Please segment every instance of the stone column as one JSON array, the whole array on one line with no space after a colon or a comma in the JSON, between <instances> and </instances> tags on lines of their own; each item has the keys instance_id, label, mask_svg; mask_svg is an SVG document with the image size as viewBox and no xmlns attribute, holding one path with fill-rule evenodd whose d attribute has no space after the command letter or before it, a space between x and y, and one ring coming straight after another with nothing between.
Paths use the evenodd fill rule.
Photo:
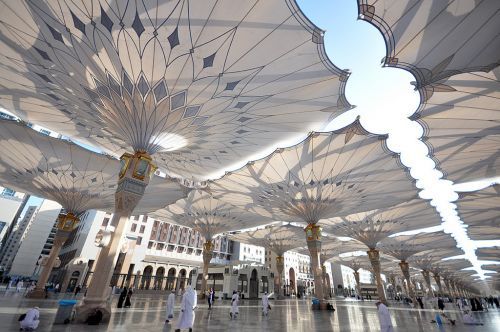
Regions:
<instances>
[{"instance_id":1,"label":"stone column","mask_svg":"<svg viewBox=\"0 0 500 332\"><path fill-rule=\"evenodd\" d=\"M45 298L45 286L51 273L62 247L68 238L70 233L79 223L79 218L75 214L71 213L63 214L65 213L60 213L57 219L57 230L51 250L47 260L44 265L37 282L36 288L26 296L30 298Z\"/></svg>"},{"instance_id":2,"label":"stone column","mask_svg":"<svg viewBox=\"0 0 500 332\"><path fill-rule=\"evenodd\" d=\"M137 152L133 155L125 153L121 158L121 163L122 167L119 174L118 184L115 195L115 209L111 223L114 229L109 238L109 242L102 247L95 267L93 276L87 291L87 295L82 304L76 308L76 322L80 323L84 323L89 313L97 308L103 312L103 323L108 322L111 314L111 308L108 299L111 290L110 283L119 251L124 231L129 218L142 197L149 181L150 176L155 168L149 155L143 152Z\"/></svg>"},{"instance_id":3,"label":"stone column","mask_svg":"<svg viewBox=\"0 0 500 332\"><path fill-rule=\"evenodd\" d=\"M360 284L360 275L358 270L355 270L354 272L354 276L356 284L356 289L359 296L362 297L361 293Z\"/></svg>"},{"instance_id":4,"label":"stone column","mask_svg":"<svg viewBox=\"0 0 500 332\"><path fill-rule=\"evenodd\" d=\"M313 270L315 294L314 294L317 299L321 301L324 299L324 292L322 278L322 271L320 263L321 245L321 227L313 223L309 223L307 227L305 228L307 244L311 259L312 270Z\"/></svg>"},{"instance_id":5,"label":"stone column","mask_svg":"<svg viewBox=\"0 0 500 332\"><path fill-rule=\"evenodd\" d=\"M453 296L451 290L449 280L446 278L443 279L443 280L448 293L448 296L451 296L449 297Z\"/></svg>"},{"instance_id":6,"label":"stone column","mask_svg":"<svg viewBox=\"0 0 500 332\"><path fill-rule=\"evenodd\" d=\"M383 283L380 272L381 272L380 260L379 251L375 249L371 249L367 252L375 277L377 286L377 290L379 298L379 300L385 304L387 304L386 298L385 295Z\"/></svg>"},{"instance_id":7,"label":"stone column","mask_svg":"<svg viewBox=\"0 0 500 332\"><path fill-rule=\"evenodd\" d=\"M430 274L428 270L422 270L421 272L423 277L426 284L428 296L434 296L433 291L431 285L430 278Z\"/></svg>"},{"instance_id":8,"label":"stone column","mask_svg":"<svg viewBox=\"0 0 500 332\"><path fill-rule=\"evenodd\" d=\"M416 307L417 303L414 291L411 283L410 276L409 265L406 261L402 260L399 264L400 267L404 277L405 278L408 291L408 294L412 301L414 307Z\"/></svg>"},{"instance_id":9,"label":"stone column","mask_svg":"<svg viewBox=\"0 0 500 332\"><path fill-rule=\"evenodd\" d=\"M443 295L443 291L441 282L441 278L439 274L437 273L433 273L433 277L438 287L439 296L441 296Z\"/></svg>"},{"instance_id":10,"label":"stone column","mask_svg":"<svg viewBox=\"0 0 500 332\"><path fill-rule=\"evenodd\" d=\"M329 284L328 285L327 280L326 275L327 277L326 266L322 263L321 262L322 276L323 286L323 290L325 298L328 298L330 293Z\"/></svg>"},{"instance_id":11,"label":"stone column","mask_svg":"<svg viewBox=\"0 0 500 332\"><path fill-rule=\"evenodd\" d=\"M201 282L201 288L200 292L201 298L205 298L205 293L207 289L207 284L208 272L209 264L212 258L214 248L214 244L212 240L206 240L206 241L203 245L203 274Z\"/></svg>"},{"instance_id":12,"label":"stone column","mask_svg":"<svg viewBox=\"0 0 500 332\"><path fill-rule=\"evenodd\" d=\"M284 259L283 255L278 255L276 258L276 264L278 275L278 285L277 298L280 299L283 297L282 291L283 292L282 286L282 282L284 267Z\"/></svg>"}]
</instances>

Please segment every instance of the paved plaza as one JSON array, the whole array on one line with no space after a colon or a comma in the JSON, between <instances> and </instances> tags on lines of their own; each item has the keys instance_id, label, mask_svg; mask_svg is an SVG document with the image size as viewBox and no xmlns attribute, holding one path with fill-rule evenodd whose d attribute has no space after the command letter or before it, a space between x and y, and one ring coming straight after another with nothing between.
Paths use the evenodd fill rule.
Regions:
<instances>
[{"instance_id":1,"label":"paved plaza","mask_svg":"<svg viewBox=\"0 0 500 332\"><path fill-rule=\"evenodd\" d=\"M374 301L359 302L338 298L332 302L337 310L333 313L326 311L312 311L308 300L291 299L276 301L271 301L272 309L268 317L262 316L258 300L240 300L240 316L235 320L229 320L229 301L217 301L215 306L210 312L204 301L200 302L196 313L194 331L360 331L379 331L379 324ZM109 325L102 325L97 327L84 325L52 325L56 313L57 299L41 300L26 299L16 293L6 294L2 293L0 300L0 331L18 331L18 316L32 306L40 306L41 322L37 331L88 331L90 327L95 331L173 331L176 323L164 325L166 300L158 295L138 295L134 297L132 307L128 309L116 309L116 297L113 301L114 310ZM464 326L456 310L445 310L453 319L457 319L457 326L445 325L440 328L430 322L434 315L434 310L415 310L394 303L390 308L393 323L395 331L474 331L491 332L500 330L500 311L494 310L474 314L476 318L483 322L485 326ZM178 318L180 298L177 298L175 314Z\"/></svg>"}]
</instances>

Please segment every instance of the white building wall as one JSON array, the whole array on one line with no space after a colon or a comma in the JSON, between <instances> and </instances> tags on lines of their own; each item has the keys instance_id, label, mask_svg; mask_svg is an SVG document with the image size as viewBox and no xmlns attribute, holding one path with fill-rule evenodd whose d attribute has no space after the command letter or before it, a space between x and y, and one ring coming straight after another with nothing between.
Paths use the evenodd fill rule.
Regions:
<instances>
[{"instance_id":1,"label":"white building wall","mask_svg":"<svg viewBox=\"0 0 500 332\"><path fill-rule=\"evenodd\" d=\"M17 192L12 196L4 195L0 195L0 242L2 241L6 233L23 202L23 197L18 197L19 195L16 196ZM1 186L0 188L0 193L4 191ZM20 195L24 197L24 194Z\"/></svg>"},{"instance_id":2,"label":"white building wall","mask_svg":"<svg viewBox=\"0 0 500 332\"><path fill-rule=\"evenodd\" d=\"M40 206L36 215L32 220L27 230L12 264L9 275L11 275L31 277L36 269L36 264L59 213L61 209L61 205L53 201L48 200L44 200Z\"/></svg>"}]
</instances>

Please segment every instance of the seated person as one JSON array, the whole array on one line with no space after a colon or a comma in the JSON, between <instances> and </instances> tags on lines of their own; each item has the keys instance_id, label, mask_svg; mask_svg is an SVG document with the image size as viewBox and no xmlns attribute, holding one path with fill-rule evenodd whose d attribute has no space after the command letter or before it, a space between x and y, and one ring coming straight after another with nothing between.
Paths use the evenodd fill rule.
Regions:
<instances>
[{"instance_id":1,"label":"seated person","mask_svg":"<svg viewBox=\"0 0 500 332\"><path fill-rule=\"evenodd\" d=\"M463 317L462 317L464 325L484 325L484 324L478 321L471 315L469 311L465 311Z\"/></svg>"},{"instance_id":2,"label":"seated person","mask_svg":"<svg viewBox=\"0 0 500 332\"><path fill-rule=\"evenodd\" d=\"M24 317L20 322L20 330L23 331L32 331L36 329L38 327L39 323L39 307L35 307L29 310L28 310Z\"/></svg>"},{"instance_id":3,"label":"seated person","mask_svg":"<svg viewBox=\"0 0 500 332\"><path fill-rule=\"evenodd\" d=\"M87 324L90 325L99 325L99 324L102 320L103 316L102 311L96 308L88 317L86 321Z\"/></svg>"}]
</instances>

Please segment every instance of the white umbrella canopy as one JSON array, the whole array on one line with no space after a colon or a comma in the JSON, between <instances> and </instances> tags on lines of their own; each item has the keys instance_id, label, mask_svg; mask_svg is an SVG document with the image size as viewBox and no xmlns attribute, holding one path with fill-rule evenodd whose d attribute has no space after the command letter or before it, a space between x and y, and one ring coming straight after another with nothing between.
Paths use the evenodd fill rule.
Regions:
<instances>
[{"instance_id":1,"label":"white umbrella canopy","mask_svg":"<svg viewBox=\"0 0 500 332\"><path fill-rule=\"evenodd\" d=\"M216 199L208 193L202 190L192 190L185 199L181 199L166 208L160 209L149 214L152 217L189 227L197 231L208 241L223 233L241 230L264 225L274 221L255 213L251 210L243 210L226 202Z\"/></svg>"},{"instance_id":2,"label":"white umbrella canopy","mask_svg":"<svg viewBox=\"0 0 500 332\"><path fill-rule=\"evenodd\" d=\"M500 18L498 14L500 4L494 0L480 1L436 1L402 0L397 1L383 0L358 0L360 18L375 25L382 34L386 43L386 57L383 64L408 70L417 78L417 86L423 86L460 72L481 71L487 71L496 66L500 63L498 55L500 47L500 38L498 34L498 29L500 25Z\"/></svg>"},{"instance_id":3,"label":"white umbrella canopy","mask_svg":"<svg viewBox=\"0 0 500 332\"><path fill-rule=\"evenodd\" d=\"M330 261L342 254L362 251L366 251L366 247L361 243L355 240L342 241L336 238L329 236L323 236L320 257L322 262ZM301 247L301 248L294 250L300 253L306 255L310 255L309 251L307 247Z\"/></svg>"},{"instance_id":4,"label":"white umbrella canopy","mask_svg":"<svg viewBox=\"0 0 500 332\"><path fill-rule=\"evenodd\" d=\"M450 271L459 271L468 268L472 268L472 266L469 260L463 258L459 258L457 259L453 259L436 261L432 266L430 270L434 273L437 273L442 274L443 272ZM473 273L476 273L476 270L472 270Z\"/></svg>"},{"instance_id":5,"label":"white umbrella canopy","mask_svg":"<svg viewBox=\"0 0 500 332\"><path fill-rule=\"evenodd\" d=\"M380 251L401 261L406 261L410 257L421 252L433 249L448 248L452 248L456 246L456 242L450 235L443 232L432 232L430 233L421 233L414 235L403 235L387 238L378 243L377 247Z\"/></svg>"},{"instance_id":6,"label":"white umbrella canopy","mask_svg":"<svg viewBox=\"0 0 500 332\"><path fill-rule=\"evenodd\" d=\"M0 149L2 153L0 157L0 183L4 186L40 197L56 201L67 211L78 215L89 209L97 209L113 213L115 204L115 194L120 166L120 162L112 157L90 151L68 141L51 137L40 133L18 122L6 120L0 120ZM135 213L145 213L170 204L185 196L185 191L175 179L153 176L150 183L141 201L135 209Z\"/></svg>"},{"instance_id":7,"label":"white umbrella canopy","mask_svg":"<svg viewBox=\"0 0 500 332\"><path fill-rule=\"evenodd\" d=\"M432 268L434 264L441 261L445 258L463 255L463 251L461 249L454 247L456 248L445 248L433 250L430 250L416 254L412 256L408 259L408 263L412 266L416 267L423 270L428 270Z\"/></svg>"},{"instance_id":8,"label":"white umbrella canopy","mask_svg":"<svg viewBox=\"0 0 500 332\"><path fill-rule=\"evenodd\" d=\"M168 172L190 178L203 179L230 166L275 143L321 127L350 107L343 93L349 73L334 66L327 57L323 41L323 32L307 19L294 1L204 1L162 0L155 2L116 0L69 1L49 0L39 1L21 0L4 4L2 18L2 35L0 39L0 105L23 119L95 145L116 156L132 150L154 154L155 162Z\"/></svg>"},{"instance_id":9,"label":"white umbrella canopy","mask_svg":"<svg viewBox=\"0 0 500 332\"><path fill-rule=\"evenodd\" d=\"M326 133L313 133L302 142L292 147L278 150L269 156L251 163L236 171L228 173L221 179L210 182L210 189L214 196L244 209L256 207L256 212L280 220L303 223L315 223L322 219L389 206L416 197L416 191L404 167L400 164L397 156L386 149L383 137L366 133L357 121L351 125L338 131Z\"/></svg>"},{"instance_id":10,"label":"white umbrella canopy","mask_svg":"<svg viewBox=\"0 0 500 332\"><path fill-rule=\"evenodd\" d=\"M500 172L500 154L498 148L500 144L500 84L500 67L497 67L488 73L478 72L459 74L440 81L438 85L427 89L427 95L418 112L411 118L417 120L425 129L423 140L429 148L430 154L436 162L439 169L443 171L447 178L456 182L465 182L498 176Z\"/></svg>"},{"instance_id":11,"label":"white umbrella canopy","mask_svg":"<svg viewBox=\"0 0 500 332\"><path fill-rule=\"evenodd\" d=\"M357 213L342 217L337 217L322 221L323 229L327 232L337 236L343 236L352 238L364 244L371 249L376 249L380 241L381 241L396 233L434 226L440 225L441 221L434 209L427 202L420 199L416 199L388 208L382 208L365 212Z\"/></svg>"},{"instance_id":12,"label":"white umbrella canopy","mask_svg":"<svg viewBox=\"0 0 500 332\"><path fill-rule=\"evenodd\" d=\"M276 255L281 256L288 251L306 245L303 228L287 224L279 223L266 226L265 227L252 230L242 231L229 234L229 239L235 241L264 247L274 252Z\"/></svg>"},{"instance_id":13,"label":"white umbrella canopy","mask_svg":"<svg viewBox=\"0 0 500 332\"><path fill-rule=\"evenodd\" d=\"M500 206L499 202L500 192L500 185L497 184L477 191L460 193L460 197L456 204L462 220L467 226L467 230L469 237L473 240L496 240L500 239L500 230L498 226L500 223Z\"/></svg>"}]
</instances>

